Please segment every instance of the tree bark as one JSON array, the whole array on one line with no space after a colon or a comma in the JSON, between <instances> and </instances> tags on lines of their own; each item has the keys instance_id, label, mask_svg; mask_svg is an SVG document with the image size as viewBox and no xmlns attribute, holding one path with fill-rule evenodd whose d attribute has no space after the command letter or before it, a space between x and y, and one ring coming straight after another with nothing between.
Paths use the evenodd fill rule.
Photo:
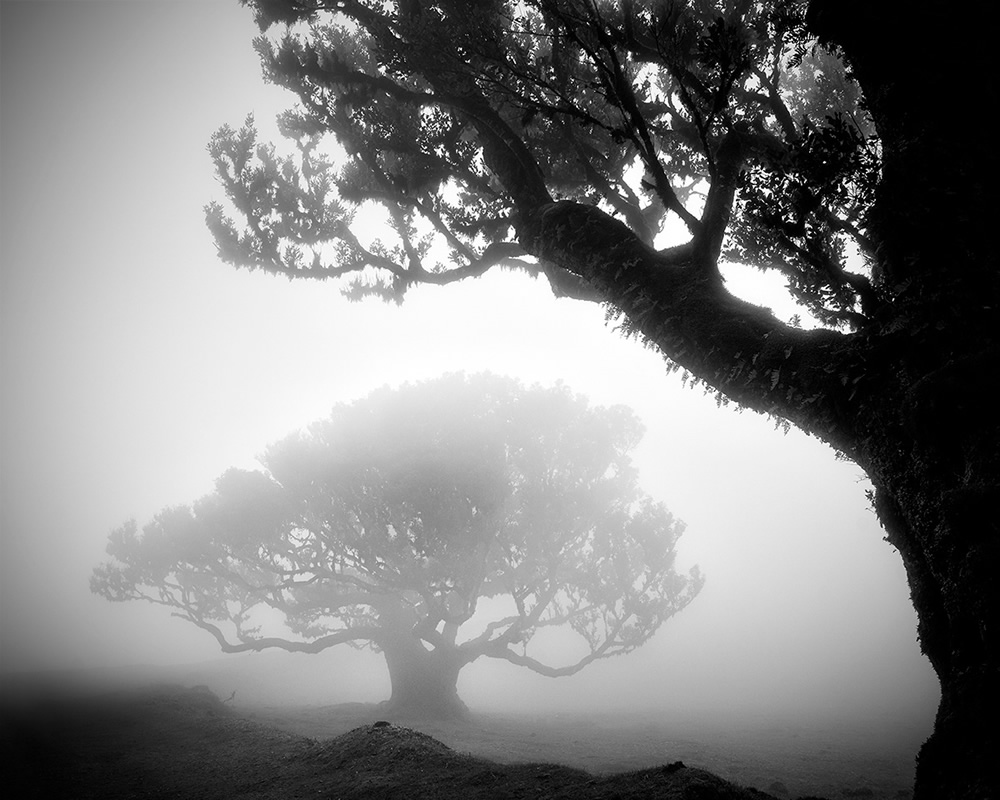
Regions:
<instances>
[{"instance_id":1,"label":"tree bark","mask_svg":"<svg viewBox=\"0 0 1000 800\"><path fill-rule=\"evenodd\" d=\"M918 755L915 800L999 797L1000 789L995 765L1000 746L997 723L1000 718L1000 606L994 573L1000 560L1000 529L996 510L1000 502L997 477L1000 458L1000 430L991 402L1000 363L996 349L964 356L937 356L940 366L928 369L926 354L934 351L963 353L957 342L943 347L948 335L939 332L927 342L918 337L900 351L886 354L881 366L884 382L862 403L859 448L875 488L875 506L890 543L900 550L918 617L918 642L939 676L942 695L933 733Z\"/></svg>"},{"instance_id":2,"label":"tree bark","mask_svg":"<svg viewBox=\"0 0 1000 800\"><path fill-rule=\"evenodd\" d=\"M382 648L390 675L392 691L391 698L383 704L383 708L395 716L401 716L434 719L454 719L468 717L468 709L458 695L457 684L459 673L465 662L457 654L439 650L427 650L420 641L412 636L386 643Z\"/></svg>"},{"instance_id":3,"label":"tree bark","mask_svg":"<svg viewBox=\"0 0 1000 800\"><path fill-rule=\"evenodd\" d=\"M392 715L430 719L448 719L463 718L468 715L468 709L458 695L457 684L460 671L469 662L462 653L443 639L432 649L428 649L418 631L419 620L414 612L389 599L379 609L380 634L378 644L385 658L390 677L392 691L390 699L383 703L383 708Z\"/></svg>"},{"instance_id":4,"label":"tree bark","mask_svg":"<svg viewBox=\"0 0 1000 800\"><path fill-rule=\"evenodd\" d=\"M860 459L876 486L876 509L892 543L903 558L919 623L919 642L940 678L942 695L934 730L918 757L915 800L1000 797L995 755L1000 751L1000 607L994 572L1000 564L1000 431L994 404L1000 365L1000 287L992 237L997 164L993 139L970 124L981 109L994 107L997 97L989 62L992 38L985 3L973 3L947 13L929 2L870 3L812 0L809 24L818 35L841 46L861 84L883 143L883 180L869 221L887 291L892 295L891 313L873 330L867 355L869 374L881 376L859 401L856 413Z\"/></svg>"}]
</instances>

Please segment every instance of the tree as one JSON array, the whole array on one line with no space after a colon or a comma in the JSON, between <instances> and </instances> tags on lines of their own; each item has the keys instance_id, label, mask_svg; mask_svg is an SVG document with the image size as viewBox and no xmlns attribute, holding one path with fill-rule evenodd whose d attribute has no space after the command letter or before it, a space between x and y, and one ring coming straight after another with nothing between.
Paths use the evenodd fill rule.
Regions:
<instances>
[{"instance_id":1,"label":"tree","mask_svg":"<svg viewBox=\"0 0 1000 800\"><path fill-rule=\"evenodd\" d=\"M207 212L222 258L238 265L312 278L345 276L349 297L374 294L399 301L412 284L458 281L501 264L545 275L556 294L606 303L610 315L729 402L781 418L828 443L868 473L875 510L907 570L922 649L938 674L943 692L934 731L917 758L917 799L1000 796L992 764L1000 747L1000 606L993 586L1000 545L1000 430L995 409L1000 299L993 236L996 147L977 119L997 104L989 4L840 0L493 0L472 4L450 0L254 0L260 29L286 33L257 41L266 76L298 95L298 107L281 117L282 130L299 148L292 158L256 144L253 126L219 131L209 148L239 224L215 204ZM719 263L737 261L780 272L812 321L790 325L727 292ZM361 205L382 207L393 234L365 243L351 230L351 214Z\"/></svg>"},{"instance_id":2,"label":"tree","mask_svg":"<svg viewBox=\"0 0 1000 800\"><path fill-rule=\"evenodd\" d=\"M593 408L563 387L525 389L509 378L456 375L391 391L385 388L354 404L337 406L330 417L270 447L262 460L267 472L231 470L219 478L213 493L189 507L165 509L139 534L134 521L113 532L107 552L115 559L95 570L91 589L113 601L141 599L170 608L178 616L211 633L228 653L275 647L314 653L344 642L383 653L392 684L391 710L449 717L465 711L457 691L459 672L481 657L501 659L551 677L571 675L595 660L630 652L648 640L665 620L689 604L703 583L696 569L686 576L674 571L674 546L684 527L640 489L628 454L643 435L639 420L625 407ZM536 636L558 627L571 629L579 639L575 661L553 665L539 654ZM285 630L272 635L275 612L283 618Z\"/></svg>"}]
</instances>

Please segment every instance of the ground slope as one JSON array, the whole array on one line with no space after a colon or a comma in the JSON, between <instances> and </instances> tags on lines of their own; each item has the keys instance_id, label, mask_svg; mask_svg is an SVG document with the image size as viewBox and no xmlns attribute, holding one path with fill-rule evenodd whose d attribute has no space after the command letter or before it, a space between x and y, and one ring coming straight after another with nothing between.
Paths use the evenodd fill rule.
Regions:
<instances>
[{"instance_id":1,"label":"ground slope","mask_svg":"<svg viewBox=\"0 0 1000 800\"><path fill-rule=\"evenodd\" d=\"M26 703L4 702L2 745L8 778L20 787L17 796L47 798L244 798L433 798L437 800L489 798L668 798L675 800L760 800L771 795L733 785L702 770L688 768L679 762L643 771L599 776L568 767L545 764L501 764L457 752L429 736L389 722L375 722L323 742L269 728L240 716L207 690L164 687L101 696L51 699Z\"/></svg>"}]
</instances>

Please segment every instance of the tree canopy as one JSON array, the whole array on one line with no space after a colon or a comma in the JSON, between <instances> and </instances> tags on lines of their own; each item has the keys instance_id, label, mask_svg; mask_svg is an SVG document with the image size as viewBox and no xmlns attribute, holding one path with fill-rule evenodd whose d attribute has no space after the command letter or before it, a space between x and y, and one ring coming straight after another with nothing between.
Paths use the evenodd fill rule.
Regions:
<instances>
[{"instance_id":1,"label":"tree canopy","mask_svg":"<svg viewBox=\"0 0 1000 800\"><path fill-rule=\"evenodd\" d=\"M270 2L254 4L262 30L278 22L294 24L277 38L263 36L256 41L269 79L294 91L301 103L281 118L281 130L296 146L296 155L280 157L273 146L259 144L251 119L239 130L223 127L209 147L239 222L212 203L207 216L224 258L239 265L316 278L354 275L344 289L352 299L371 294L399 300L413 283L449 283L503 264L546 275L559 295L606 300L591 276L540 248L524 212L556 199L601 209L620 221L646 246L678 243L664 265L685 266L694 259L709 276L720 256L784 272L796 297L825 325L855 327L878 309L880 295L870 276L873 244L863 231L879 167L879 144L857 88L840 59L806 33L802 3L615 3L595 0L467 3L383 3ZM391 234L365 244L351 222L365 204L380 206Z\"/></svg>"},{"instance_id":2,"label":"tree canopy","mask_svg":"<svg viewBox=\"0 0 1000 800\"><path fill-rule=\"evenodd\" d=\"M629 454L643 434L639 421L626 407L594 408L564 387L525 389L509 378L454 375L436 381L381 390L353 404L336 406L330 417L269 447L261 460L266 471L229 470L218 479L214 492L188 507L166 509L140 531L133 521L112 533L108 550L113 560L95 570L91 588L111 600L145 600L172 609L176 615L210 632L228 653L274 647L313 653L343 643L373 648L387 655L395 705L446 713L457 705L455 685L460 668L481 657L502 659L552 677L571 674L597 659L632 652L693 599L703 582L696 569L686 576L674 570L674 547L684 527L639 487ZM580 641L572 660L553 664L531 646L535 635L553 628L571 629ZM443 685L428 687L428 672Z\"/></svg>"}]
</instances>

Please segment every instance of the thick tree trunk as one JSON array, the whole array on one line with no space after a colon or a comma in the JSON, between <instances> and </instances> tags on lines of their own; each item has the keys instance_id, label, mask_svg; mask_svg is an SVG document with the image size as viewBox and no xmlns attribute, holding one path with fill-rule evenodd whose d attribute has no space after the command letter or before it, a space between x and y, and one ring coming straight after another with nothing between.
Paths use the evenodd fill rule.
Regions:
<instances>
[{"instance_id":1,"label":"thick tree trunk","mask_svg":"<svg viewBox=\"0 0 1000 800\"><path fill-rule=\"evenodd\" d=\"M1000 361L1000 286L993 241L997 163L994 138L976 128L973 119L996 104L996 81L992 80L993 30L983 23L991 9L988 4L971 2L947 11L931 2L866 3L859 0L811 0L811 30L842 47L864 91L883 144L883 178L868 227L877 245L884 284L892 299L891 314L874 326L868 373L878 378L858 412L858 450L876 488L876 506L890 540L903 557L919 622L919 643L940 677L942 696L933 734L919 753L915 800L1000 797L997 762L1000 745L1000 620L996 572L1000 564L1000 435L995 408Z\"/></svg>"},{"instance_id":2,"label":"thick tree trunk","mask_svg":"<svg viewBox=\"0 0 1000 800\"><path fill-rule=\"evenodd\" d=\"M995 767L1000 745L1000 606L995 569L1000 562L1000 486L1000 432L991 400L999 363L994 356L950 360L944 367L910 383L910 388L886 414L871 413L872 462L867 466L876 486L876 507L890 543L898 549L906 567L913 602L918 614L920 645L940 677L942 696L933 733L918 757L915 800L1000 797L1000 774Z\"/></svg>"},{"instance_id":3,"label":"thick tree trunk","mask_svg":"<svg viewBox=\"0 0 1000 800\"><path fill-rule=\"evenodd\" d=\"M917 468L895 474L891 487L879 486L876 496L877 507L888 534L888 540L899 549L905 563L918 620L921 649L930 659L940 679L942 696L933 734L920 751L914 800L1000 797L1000 777L995 765L1000 748L1000 658L998 654L998 610L996 576L1000 538L996 523L997 491L978 481L976 465L949 486L942 481L928 485L924 476L915 477L912 472L931 472Z\"/></svg>"},{"instance_id":4,"label":"thick tree trunk","mask_svg":"<svg viewBox=\"0 0 1000 800\"><path fill-rule=\"evenodd\" d=\"M457 684L459 673L464 663L456 654L437 650L427 650L416 637L408 635L382 647L390 675L392 691L391 698L383 705L392 715L436 719L462 718L468 715L468 709L458 695Z\"/></svg>"}]
</instances>

